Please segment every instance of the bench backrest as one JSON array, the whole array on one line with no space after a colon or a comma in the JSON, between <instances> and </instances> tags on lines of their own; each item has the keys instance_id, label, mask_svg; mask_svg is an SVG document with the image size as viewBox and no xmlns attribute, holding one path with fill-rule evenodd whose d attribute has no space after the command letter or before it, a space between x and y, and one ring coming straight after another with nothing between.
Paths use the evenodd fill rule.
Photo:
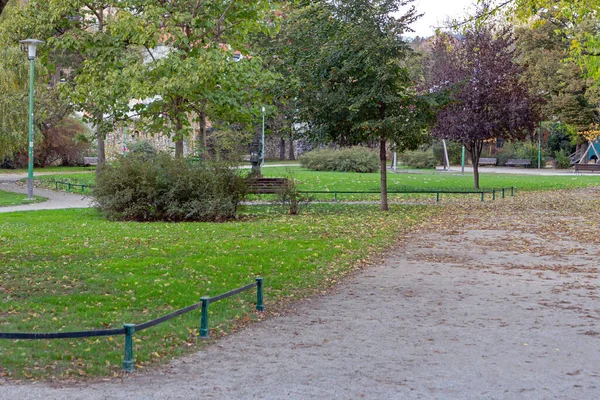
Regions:
<instances>
[{"instance_id":1,"label":"bench backrest","mask_svg":"<svg viewBox=\"0 0 600 400\"><path fill-rule=\"evenodd\" d=\"M506 164L526 165L530 165L531 164L531 160L529 159L509 159Z\"/></svg>"}]
</instances>

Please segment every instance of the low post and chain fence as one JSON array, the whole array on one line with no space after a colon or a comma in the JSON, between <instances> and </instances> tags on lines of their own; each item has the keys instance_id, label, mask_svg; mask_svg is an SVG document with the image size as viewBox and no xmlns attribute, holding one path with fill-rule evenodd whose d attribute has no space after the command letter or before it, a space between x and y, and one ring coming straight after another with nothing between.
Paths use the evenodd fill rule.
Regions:
<instances>
[{"instance_id":1,"label":"low post and chain fence","mask_svg":"<svg viewBox=\"0 0 600 400\"><path fill-rule=\"evenodd\" d=\"M264 311L263 292L263 277L255 278L255 282L219 295L212 297L202 297L199 302L173 312L153 320L139 324L124 324L122 328L68 332L34 332L30 333L12 332L0 332L0 339L30 340L51 339L82 338L93 337L125 335L123 370L126 372L133 372L135 367L133 344L133 337L134 333L150 328L197 309L201 307L201 318L199 334L200 338L205 339L209 338L208 313L208 305L256 287L257 289L256 310L260 312Z\"/></svg>"}]
</instances>

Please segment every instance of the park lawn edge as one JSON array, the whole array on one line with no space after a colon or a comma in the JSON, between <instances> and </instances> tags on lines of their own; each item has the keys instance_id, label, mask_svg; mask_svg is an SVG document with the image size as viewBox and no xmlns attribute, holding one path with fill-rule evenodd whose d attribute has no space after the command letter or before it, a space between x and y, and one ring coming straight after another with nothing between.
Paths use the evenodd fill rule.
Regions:
<instances>
[{"instance_id":1,"label":"park lawn edge","mask_svg":"<svg viewBox=\"0 0 600 400\"><path fill-rule=\"evenodd\" d=\"M366 251L355 252L344 260L346 264L339 268L338 259L329 260L318 279L321 283L310 281L308 285L302 286L286 292L285 288L278 294L269 289L269 279L265 279L267 314L259 315L247 307L243 312L234 315L225 321L218 320L210 326L212 335L217 338L238 330L242 327L255 320L260 320L280 313L296 300L327 293L329 289L342 279L355 271L384 258L384 253L393 248L401 235L410 231L429 215L436 212L436 208L414 207L408 207L413 213L410 220L403 219L404 224L386 228L389 235L381 240ZM40 369L17 371L10 365L3 362L5 373L7 372L11 380L40 380L87 379L108 376L121 376L120 369L116 370L112 361L112 368L105 372L100 368L93 368L88 371L85 366L73 370L64 375L43 372L43 356L38 356L38 364ZM153 368L196 349L200 349L206 346L205 342L197 343L194 336L198 332L190 332L191 340L185 342L185 346L181 343L170 351L164 352L159 349L160 357L145 359L136 359L136 365L138 369ZM179 326L187 326L188 330L194 331L197 324L196 318L191 321L182 319L181 324L173 323ZM122 347L122 337L115 337L116 346L119 354ZM397 207L396 213L405 213L407 208L403 207ZM142 320L137 319L134 323L140 323L150 319L149 317ZM75 351L71 354L78 360L79 354ZM383 214L376 212L376 218L382 218ZM31 351L37 345L29 342ZM17 331L16 329L10 330L1 327L1 331ZM274 218L282 218L282 214L277 214ZM168 313L163 311L160 315L152 315L156 317ZM42 331L48 331L47 326L43 327ZM255 220L254 216L249 218L250 221ZM376 208L371 208L371 212L375 212ZM261 217L267 221L270 217ZM284 221L292 217L285 216ZM172 334L168 333L169 337L173 340ZM57 347L52 344L48 344L49 347ZM211 296L220 293L210 293ZM139 350L135 353L140 354Z\"/></svg>"},{"instance_id":2,"label":"park lawn edge","mask_svg":"<svg viewBox=\"0 0 600 400\"><path fill-rule=\"evenodd\" d=\"M27 204L38 203L43 202L49 200L45 197L34 195L34 200L28 200L27 195L22 193L8 191L4 190L0 190L0 209L3 207L8 207Z\"/></svg>"}]
</instances>

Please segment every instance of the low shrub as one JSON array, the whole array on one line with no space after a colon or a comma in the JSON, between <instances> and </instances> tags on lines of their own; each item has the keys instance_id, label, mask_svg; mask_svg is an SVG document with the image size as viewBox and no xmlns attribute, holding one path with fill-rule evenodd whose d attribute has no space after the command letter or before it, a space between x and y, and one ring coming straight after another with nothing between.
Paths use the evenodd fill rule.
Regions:
<instances>
[{"instance_id":1,"label":"low shrub","mask_svg":"<svg viewBox=\"0 0 600 400\"><path fill-rule=\"evenodd\" d=\"M497 165L504 166L509 159L514 159L519 158L517 151L517 148L515 144L511 142L504 142L503 147L498 149L496 155L497 161Z\"/></svg>"},{"instance_id":2,"label":"low shrub","mask_svg":"<svg viewBox=\"0 0 600 400\"><path fill-rule=\"evenodd\" d=\"M562 149L558 151L555 151L554 155L556 164L556 168L562 169L566 169L571 167L571 160L567 152L567 150L563 149Z\"/></svg>"},{"instance_id":3,"label":"low shrub","mask_svg":"<svg viewBox=\"0 0 600 400\"><path fill-rule=\"evenodd\" d=\"M462 161L462 144L458 142L450 141L446 141L446 146L450 165L461 165ZM437 165L444 165L444 153L443 144L441 140L433 143L433 152L436 158Z\"/></svg>"},{"instance_id":4,"label":"low shrub","mask_svg":"<svg viewBox=\"0 0 600 400\"><path fill-rule=\"evenodd\" d=\"M531 166L537 167L538 163L538 144L536 143L525 142L520 144L517 148L517 152L518 158L525 159L529 159L531 162ZM541 166L544 166L546 162L546 155L542 150L541 157Z\"/></svg>"},{"instance_id":5,"label":"low shrub","mask_svg":"<svg viewBox=\"0 0 600 400\"><path fill-rule=\"evenodd\" d=\"M407 151L399 155L399 159L403 164L413 168L424 169L432 169L436 167L437 163L436 158L432 149L423 150Z\"/></svg>"},{"instance_id":6,"label":"low shrub","mask_svg":"<svg viewBox=\"0 0 600 400\"><path fill-rule=\"evenodd\" d=\"M236 170L214 164L208 164L173 158L168 154L160 153L153 155L145 152L128 154L127 157L120 156L113 164L104 163L98 171L93 197L96 205L107 218L113 220L155 221L221 221L236 218L238 203L243 199L246 191L245 181Z\"/></svg>"},{"instance_id":7,"label":"low shrub","mask_svg":"<svg viewBox=\"0 0 600 400\"><path fill-rule=\"evenodd\" d=\"M146 139L134 142L129 146L128 151L129 153L144 154L151 156L156 155L159 151L154 147L155 146Z\"/></svg>"},{"instance_id":8,"label":"low shrub","mask_svg":"<svg viewBox=\"0 0 600 400\"><path fill-rule=\"evenodd\" d=\"M379 154L364 147L352 147L338 150L330 149L324 149L314 150L303 154L299 159L301 166L312 170L323 171L354 172L367 173L379 170Z\"/></svg>"}]
</instances>

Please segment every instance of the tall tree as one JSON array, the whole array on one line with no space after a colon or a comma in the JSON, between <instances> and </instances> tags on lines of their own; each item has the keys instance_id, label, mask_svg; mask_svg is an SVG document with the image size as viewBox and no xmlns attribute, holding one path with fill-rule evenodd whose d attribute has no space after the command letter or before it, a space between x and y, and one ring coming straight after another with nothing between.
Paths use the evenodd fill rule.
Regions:
<instances>
[{"instance_id":1,"label":"tall tree","mask_svg":"<svg viewBox=\"0 0 600 400\"><path fill-rule=\"evenodd\" d=\"M261 83L270 79L270 75L261 69L260 60L250 56L249 34L268 31L274 27L272 23L275 2L245 0L241 1L229 1L213 0L199 2L190 0L166 3L143 0L128 0L118 15L118 22L114 33L124 41L143 49L145 62L129 65L129 72L132 78L132 97L147 100L134 105L144 129L153 133L171 130L176 141L176 156L183 156L183 138L190 134L192 115L199 121L201 146L206 146L206 134L207 120L242 123L250 123L260 112Z\"/></svg>"},{"instance_id":2,"label":"tall tree","mask_svg":"<svg viewBox=\"0 0 600 400\"><path fill-rule=\"evenodd\" d=\"M589 129L590 125L596 121L598 116L598 99L597 86L594 81L586 76L585 67L568 58L570 44L561 32L556 30L555 26L564 24L555 12L541 13L542 18L553 23L534 24L516 29L517 43L520 53L518 62L526 67L523 76L532 92L543 97L542 113L545 119L549 120L560 121L573 127L580 131Z\"/></svg>"},{"instance_id":3,"label":"tall tree","mask_svg":"<svg viewBox=\"0 0 600 400\"><path fill-rule=\"evenodd\" d=\"M0 160L25 152L27 147L27 135L29 100L29 69L26 54L17 47L5 46L0 42L0 101ZM57 126L72 111L72 107L59 94L59 88L47 84L52 74L38 62L35 63L35 124L34 128L36 132L35 137L36 142L41 141L46 134Z\"/></svg>"},{"instance_id":4,"label":"tall tree","mask_svg":"<svg viewBox=\"0 0 600 400\"><path fill-rule=\"evenodd\" d=\"M128 44L111 35L111 24L115 22L117 10L123 4L118 0L75 0L66 2L59 0L31 0L25 4L16 4L0 26L0 34L8 43L15 43L24 38L42 38L46 43L38 50L41 61L57 72L62 66L73 70L74 79L71 84L63 86L63 96L78 110L84 112L84 118L96 126L99 164L104 161L104 136L113 128L115 120L124 115L128 108L129 99L127 78L120 74L125 64L137 59L135 51L130 50Z\"/></svg>"},{"instance_id":5,"label":"tall tree","mask_svg":"<svg viewBox=\"0 0 600 400\"><path fill-rule=\"evenodd\" d=\"M191 119L194 114L200 122L201 131L205 131L208 119L242 122L249 120L252 113L258 114L259 105L252 107L253 96L258 94L259 82L269 78L261 74L258 60L233 63L234 53L228 49L240 49L249 52L247 40L251 32L274 29L272 10L276 2L241 0L185 0L174 2L159 2L143 0L75 0L66 2L61 0L32 0L25 6L16 8L15 16L4 24L13 41L26 37L39 37L48 41L42 52L50 62L54 62L56 54L78 55L78 63L68 66L74 69L74 84L65 94L97 128L99 158L104 159L103 139L106 133L114 128L115 123L130 118L130 101L137 99L135 107L142 127L150 133L167 135L176 139L176 155L183 155L183 139L191 130Z\"/></svg>"},{"instance_id":6,"label":"tall tree","mask_svg":"<svg viewBox=\"0 0 600 400\"><path fill-rule=\"evenodd\" d=\"M474 23L465 29L464 34L459 37L441 33L436 35L432 53L431 88L438 91L450 90L452 102L437 114L437 121L432 130L435 137L459 141L468 149L471 154L474 173L474 188L479 189L479 177L478 164L484 142L494 138L513 139L523 138L529 130L533 129L536 123L535 100L530 94L527 87L520 79L522 67L515 62L515 53L514 38L509 27L496 28L491 20L486 23Z\"/></svg>"},{"instance_id":7,"label":"tall tree","mask_svg":"<svg viewBox=\"0 0 600 400\"><path fill-rule=\"evenodd\" d=\"M424 97L418 95L408 70L406 60L413 54L401 36L418 17L413 6L404 15L396 16L412 1L382 0L351 0L342 2L306 1L304 7L296 11L286 23L280 51L284 66L297 80L297 105L300 120L308 123L309 129L308 134L313 140L349 145L374 142L378 144L381 164L381 210L388 210L386 168L386 144L392 141L399 150L415 147L427 139L424 129L428 122L429 106Z\"/></svg>"}]
</instances>

